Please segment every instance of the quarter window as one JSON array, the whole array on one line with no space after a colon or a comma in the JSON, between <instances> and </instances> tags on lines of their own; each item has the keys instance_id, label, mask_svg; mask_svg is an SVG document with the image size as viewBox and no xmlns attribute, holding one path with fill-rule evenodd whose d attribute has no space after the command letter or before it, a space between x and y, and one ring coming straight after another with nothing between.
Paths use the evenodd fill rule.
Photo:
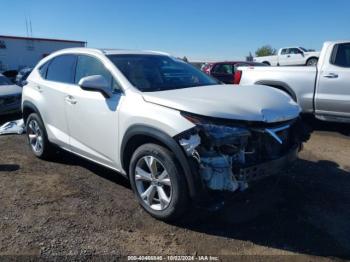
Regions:
<instances>
[{"instance_id":1,"label":"quarter window","mask_svg":"<svg viewBox=\"0 0 350 262\"><path fill-rule=\"evenodd\" d=\"M42 78L46 79L47 71L49 63L50 62L47 62L39 68L39 74L40 74Z\"/></svg>"},{"instance_id":2,"label":"quarter window","mask_svg":"<svg viewBox=\"0 0 350 262\"><path fill-rule=\"evenodd\" d=\"M111 90L115 91L120 89L117 83L114 79L112 75L99 60L93 57L84 55L79 55L81 56L78 56L76 72L75 79L75 83L78 84L79 82L83 77L95 75L99 75L103 76L110 85Z\"/></svg>"},{"instance_id":3,"label":"quarter window","mask_svg":"<svg viewBox=\"0 0 350 262\"><path fill-rule=\"evenodd\" d=\"M52 61L48 67L46 77L47 81L48 80L65 83L74 83L74 75L76 60L76 56L74 55L60 55L62 56L55 57Z\"/></svg>"},{"instance_id":4,"label":"quarter window","mask_svg":"<svg viewBox=\"0 0 350 262\"><path fill-rule=\"evenodd\" d=\"M350 68L350 43L346 43L344 44L339 44L335 45L332 56L331 63L338 66L343 67Z\"/></svg>"}]
</instances>

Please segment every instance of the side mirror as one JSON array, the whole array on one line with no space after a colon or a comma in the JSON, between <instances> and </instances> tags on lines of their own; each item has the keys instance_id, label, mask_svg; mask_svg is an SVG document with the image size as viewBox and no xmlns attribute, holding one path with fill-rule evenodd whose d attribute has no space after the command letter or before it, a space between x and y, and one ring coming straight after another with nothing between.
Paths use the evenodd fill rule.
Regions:
<instances>
[{"instance_id":1,"label":"side mirror","mask_svg":"<svg viewBox=\"0 0 350 262\"><path fill-rule=\"evenodd\" d=\"M95 91L100 92L107 98L113 97L112 96L113 94L111 90L110 91L110 86L105 78L101 75L91 75L93 76L89 76L81 78L78 84L83 90L90 91Z\"/></svg>"}]
</instances>

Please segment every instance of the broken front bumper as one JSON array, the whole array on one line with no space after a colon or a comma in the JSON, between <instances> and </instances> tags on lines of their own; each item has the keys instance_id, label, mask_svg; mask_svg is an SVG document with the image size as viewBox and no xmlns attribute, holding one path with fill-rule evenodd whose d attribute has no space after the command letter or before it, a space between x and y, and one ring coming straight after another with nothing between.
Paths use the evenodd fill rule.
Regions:
<instances>
[{"instance_id":1,"label":"broken front bumper","mask_svg":"<svg viewBox=\"0 0 350 262\"><path fill-rule=\"evenodd\" d=\"M238 181L239 180L243 180L241 181L249 182L263 178L271 175L275 175L287 167L293 162L297 159L299 148L300 147L296 146L283 156L277 159L272 160L268 162L263 163L247 167L243 167L239 169Z\"/></svg>"}]
</instances>

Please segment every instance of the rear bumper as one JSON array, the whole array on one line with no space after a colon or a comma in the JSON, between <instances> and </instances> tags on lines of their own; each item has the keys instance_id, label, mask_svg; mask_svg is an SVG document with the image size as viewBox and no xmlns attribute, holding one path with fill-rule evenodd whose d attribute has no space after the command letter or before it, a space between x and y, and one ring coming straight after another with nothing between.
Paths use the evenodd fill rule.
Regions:
<instances>
[{"instance_id":1,"label":"rear bumper","mask_svg":"<svg viewBox=\"0 0 350 262\"><path fill-rule=\"evenodd\" d=\"M277 174L281 171L287 167L297 159L299 148L298 146L294 146L288 153L281 157L268 162L263 163L247 167L244 167L239 170L239 176L238 174L239 179L244 181L249 182L261 179L262 178Z\"/></svg>"}]
</instances>

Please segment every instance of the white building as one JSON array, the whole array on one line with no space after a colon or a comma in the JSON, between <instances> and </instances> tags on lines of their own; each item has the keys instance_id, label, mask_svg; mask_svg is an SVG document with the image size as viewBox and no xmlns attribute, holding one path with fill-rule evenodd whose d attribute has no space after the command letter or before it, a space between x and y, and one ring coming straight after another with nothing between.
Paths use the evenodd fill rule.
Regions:
<instances>
[{"instance_id":1,"label":"white building","mask_svg":"<svg viewBox=\"0 0 350 262\"><path fill-rule=\"evenodd\" d=\"M86 42L82 41L78 41L55 39L11 36L0 35L0 72L8 70L18 70L25 67L32 67L36 65L36 63L44 57L53 52L61 49L73 47L82 47L86 46Z\"/></svg>"}]
</instances>

